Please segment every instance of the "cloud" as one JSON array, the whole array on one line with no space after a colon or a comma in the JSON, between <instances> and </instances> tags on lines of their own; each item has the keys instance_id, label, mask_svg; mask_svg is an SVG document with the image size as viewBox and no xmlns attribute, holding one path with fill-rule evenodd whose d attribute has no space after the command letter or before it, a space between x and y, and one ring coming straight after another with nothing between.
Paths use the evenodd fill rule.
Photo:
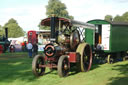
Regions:
<instances>
[{"instance_id":1,"label":"cloud","mask_svg":"<svg viewBox=\"0 0 128 85\"><path fill-rule=\"evenodd\" d=\"M116 3L128 3L128 0L108 0L108 1Z\"/></svg>"},{"instance_id":2,"label":"cloud","mask_svg":"<svg viewBox=\"0 0 128 85\"><path fill-rule=\"evenodd\" d=\"M104 16L108 14L113 15L111 16L116 16L117 14L121 15L128 10L128 6L127 8L128 3L119 3L122 1L127 1L125 0L116 0L118 1L112 0L74 0L76 1L72 0L62 0L62 2L66 4L69 14L74 16L76 20L77 19L82 21L86 21L85 22L91 19L104 19Z\"/></svg>"},{"instance_id":3,"label":"cloud","mask_svg":"<svg viewBox=\"0 0 128 85\"><path fill-rule=\"evenodd\" d=\"M121 15L127 11L128 11L128 1L126 0L61 0L61 2L65 3L65 4L70 15L74 16L75 20L83 21L85 22L89 20L96 19L104 19L104 16L108 14L113 15L111 16L116 16L117 14ZM31 3L27 3L27 5L22 4L22 6L20 3L15 6L9 7L0 8L0 25L2 25L2 26L11 18L12 18L16 19L20 26L26 31L33 29L35 30L38 29L38 25L41 20L41 19L46 18L45 12L46 14L46 10L45 7L47 3L48 5L48 0L40 0L38 3L37 1L34 5L34 1L31 5ZM25 2L27 0L24 0L24 4Z\"/></svg>"},{"instance_id":4,"label":"cloud","mask_svg":"<svg viewBox=\"0 0 128 85\"><path fill-rule=\"evenodd\" d=\"M36 29L34 30L38 29L38 25L41 19L44 18L45 18L45 11L46 11L44 6L43 5L39 5L37 6L29 6L28 8L28 6L13 8L1 8L0 11L0 18L1 16L0 20L0 24L3 26L10 18L14 18L16 21L17 19L17 21L22 28L26 31L33 29Z\"/></svg>"}]
</instances>

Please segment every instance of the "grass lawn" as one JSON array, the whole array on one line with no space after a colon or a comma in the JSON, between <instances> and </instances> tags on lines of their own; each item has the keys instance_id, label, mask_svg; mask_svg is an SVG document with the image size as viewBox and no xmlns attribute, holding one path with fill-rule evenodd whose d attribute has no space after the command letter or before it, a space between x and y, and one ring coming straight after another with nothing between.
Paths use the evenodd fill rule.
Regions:
<instances>
[{"instance_id":1,"label":"grass lawn","mask_svg":"<svg viewBox=\"0 0 128 85\"><path fill-rule=\"evenodd\" d=\"M0 85L128 85L128 61L115 63L116 64L107 64L97 65L93 65L91 70L88 72L83 72L75 73L75 71L70 72L69 76L64 78L60 78L57 73L57 71L52 71L54 72L49 73L49 69L46 70L46 74L44 76L37 78L33 76L31 68L32 67L31 62L32 64L32 58L28 58L28 57L27 53L6 53L4 54L0 54Z\"/></svg>"}]
</instances>

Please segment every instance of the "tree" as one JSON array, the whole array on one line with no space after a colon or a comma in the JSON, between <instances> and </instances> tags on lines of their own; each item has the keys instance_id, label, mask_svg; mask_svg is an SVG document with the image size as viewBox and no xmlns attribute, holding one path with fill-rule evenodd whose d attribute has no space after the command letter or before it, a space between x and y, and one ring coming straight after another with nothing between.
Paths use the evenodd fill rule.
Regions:
<instances>
[{"instance_id":1,"label":"tree","mask_svg":"<svg viewBox=\"0 0 128 85\"><path fill-rule=\"evenodd\" d=\"M72 18L74 17L69 15L67 10L66 9L66 5L60 1L58 0L49 0L48 3L48 5L46 7L46 14L49 18L51 15L52 14L54 14L59 17L65 17L63 18L74 19Z\"/></svg>"},{"instance_id":2,"label":"tree","mask_svg":"<svg viewBox=\"0 0 128 85\"><path fill-rule=\"evenodd\" d=\"M0 30L2 30L2 26L0 24Z\"/></svg>"},{"instance_id":3,"label":"tree","mask_svg":"<svg viewBox=\"0 0 128 85\"><path fill-rule=\"evenodd\" d=\"M25 33L21 27L20 27L15 19L11 18L4 26L3 28L6 28L7 26L8 30L8 37L12 37L15 38L19 37L24 36L24 32Z\"/></svg>"},{"instance_id":4,"label":"tree","mask_svg":"<svg viewBox=\"0 0 128 85\"><path fill-rule=\"evenodd\" d=\"M39 28L40 29L45 30L49 30L51 28L47 26L41 26L41 24L40 22L38 26Z\"/></svg>"},{"instance_id":5,"label":"tree","mask_svg":"<svg viewBox=\"0 0 128 85\"><path fill-rule=\"evenodd\" d=\"M105 20L110 21L112 21L113 18L112 15L106 15L105 18Z\"/></svg>"},{"instance_id":6,"label":"tree","mask_svg":"<svg viewBox=\"0 0 128 85\"><path fill-rule=\"evenodd\" d=\"M48 5L46 5L46 13L47 17L49 17L53 14L54 14L58 17L68 18L69 19L73 19L74 17L70 15L69 14L67 10L66 9L66 5L59 0L49 0L48 3ZM50 28L42 26L39 25L40 30L41 29L44 29L45 30Z\"/></svg>"},{"instance_id":7,"label":"tree","mask_svg":"<svg viewBox=\"0 0 128 85\"><path fill-rule=\"evenodd\" d=\"M126 22L128 22L128 12L126 12L122 15L122 19Z\"/></svg>"},{"instance_id":8,"label":"tree","mask_svg":"<svg viewBox=\"0 0 128 85\"><path fill-rule=\"evenodd\" d=\"M122 17L123 16L116 15L113 20L114 21L119 22L124 21Z\"/></svg>"},{"instance_id":9,"label":"tree","mask_svg":"<svg viewBox=\"0 0 128 85\"><path fill-rule=\"evenodd\" d=\"M3 35L3 29L1 25L0 26L0 35Z\"/></svg>"},{"instance_id":10,"label":"tree","mask_svg":"<svg viewBox=\"0 0 128 85\"><path fill-rule=\"evenodd\" d=\"M128 22L128 12L125 12L122 16L118 15L116 15L113 19L113 21L120 22ZM105 20L110 21L112 17L111 15L106 15L105 18Z\"/></svg>"}]
</instances>

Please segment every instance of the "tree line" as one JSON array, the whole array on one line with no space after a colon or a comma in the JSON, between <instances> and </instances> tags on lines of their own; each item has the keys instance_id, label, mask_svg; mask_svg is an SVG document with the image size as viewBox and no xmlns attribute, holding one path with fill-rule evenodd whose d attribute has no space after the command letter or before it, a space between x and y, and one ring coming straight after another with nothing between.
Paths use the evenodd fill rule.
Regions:
<instances>
[{"instance_id":1,"label":"tree line","mask_svg":"<svg viewBox=\"0 0 128 85\"><path fill-rule=\"evenodd\" d=\"M117 15L114 17L111 15L107 15L105 16L105 20L109 21L122 22L128 22L128 12L126 12L121 15Z\"/></svg>"},{"instance_id":2,"label":"tree line","mask_svg":"<svg viewBox=\"0 0 128 85\"><path fill-rule=\"evenodd\" d=\"M59 0L49 0L48 3L48 5L46 5L46 16L49 17L53 14L54 14L59 17L62 17L70 19L74 19L74 17L68 13L66 5ZM24 36L25 32L22 28L23 27L20 27L15 19L11 18L12 19L8 19L10 20L3 26L0 25L0 35L4 34L4 31L5 27L8 27L8 36L11 37L15 37L13 38ZM111 15L106 15L104 19L108 21L113 21L124 22L128 22L128 12L125 12L124 14L120 16L121 15L117 15L114 17ZM39 29L41 29L46 30L50 28L42 26L40 24L40 21L38 25Z\"/></svg>"},{"instance_id":3,"label":"tree line","mask_svg":"<svg viewBox=\"0 0 128 85\"><path fill-rule=\"evenodd\" d=\"M15 38L20 37L25 35L25 31L20 27L15 19L11 18L12 19L9 19L7 23L6 22L4 26L1 26L0 24L0 35L5 35L5 28L8 28L8 37L11 38Z\"/></svg>"}]
</instances>

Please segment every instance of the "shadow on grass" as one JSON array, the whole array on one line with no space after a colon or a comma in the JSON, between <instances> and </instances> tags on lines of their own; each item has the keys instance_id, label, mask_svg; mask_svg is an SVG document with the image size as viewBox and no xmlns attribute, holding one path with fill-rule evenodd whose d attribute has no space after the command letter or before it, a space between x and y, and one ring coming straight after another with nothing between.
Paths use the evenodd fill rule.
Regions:
<instances>
[{"instance_id":1,"label":"shadow on grass","mask_svg":"<svg viewBox=\"0 0 128 85\"><path fill-rule=\"evenodd\" d=\"M72 66L71 67L69 76L71 76L81 72L79 67L79 70L76 65ZM94 62L91 66L91 69L88 71L91 71L99 67L100 64L96 64L96 62L94 65Z\"/></svg>"},{"instance_id":2,"label":"shadow on grass","mask_svg":"<svg viewBox=\"0 0 128 85\"><path fill-rule=\"evenodd\" d=\"M69 75L67 76L71 76L77 74L78 72L75 65L71 66L71 67L69 71ZM45 72L44 76L50 74L58 75L58 71L57 68L53 68L55 69L49 69L49 71L47 72Z\"/></svg>"},{"instance_id":3,"label":"shadow on grass","mask_svg":"<svg viewBox=\"0 0 128 85\"><path fill-rule=\"evenodd\" d=\"M11 58L10 56L9 58L10 54L8 55L6 55L2 54L5 56L0 56L0 82L7 82L5 83L9 82L8 83L12 82L16 80L20 80L26 82L28 82L36 80L36 79L33 75L31 69L31 65L32 59L31 59L26 56L27 55L22 53L21 55L20 53L15 55L15 53L13 53L12 55L11 53ZM4 59L5 58L7 59Z\"/></svg>"},{"instance_id":4,"label":"shadow on grass","mask_svg":"<svg viewBox=\"0 0 128 85\"><path fill-rule=\"evenodd\" d=\"M100 67L99 65L102 65L100 64L96 63L98 64L95 63L94 65L93 63L90 70L93 70Z\"/></svg>"},{"instance_id":5,"label":"shadow on grass","mask_svg":"<svg viewBox=\"0 0 128 85\"><path fill-rule=\"evenodd\" d=\"M8 53L0 55L0 82L7 82L5 83L9 82L8 83L12 82L16 80L18 80L26 82L36 81L37 79L32 73L32 59L28 58L27 53ZM72 68L72 65L70 71L69 76L72 76L78 73L79 73L79 72L76 67L76 65L74 66ZM57 71L48 71L50 72L46 72L44 76L48 74L51 74L58 75ZM95 69L99 67L99 64L95 64L94 66L93 64L91 70Z\"/></svg>"},{"instance_id":6,"label":"shadow on grass","mask_svg":"<svg viewBox=\"0 0 128 85\"><path fill-rule=\"evenodd\" d=\"M112 81L106 85L128 85L128 64L124 64L126 65L114 65L113 69L111 70L115 70L121 72L118 74L123 76L120 77L114 77L109 79L109 81Z\"/></svg>"}]
</instances>

